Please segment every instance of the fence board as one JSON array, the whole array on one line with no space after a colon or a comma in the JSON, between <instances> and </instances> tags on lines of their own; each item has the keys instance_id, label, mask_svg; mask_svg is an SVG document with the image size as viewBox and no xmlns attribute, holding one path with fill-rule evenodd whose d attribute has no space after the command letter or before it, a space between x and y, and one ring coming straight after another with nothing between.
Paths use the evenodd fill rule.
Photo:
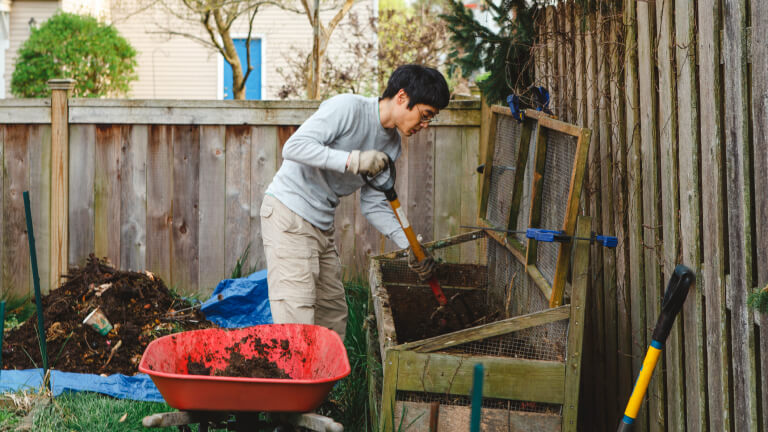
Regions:
<instances>
[{"instance_id":1,"label":"fence board","mask_svg":"<svg viewBox=\"0 0 768 432\"><path fill-rule=\"evenodd\" d=\"M366 269L371 256L379 255L382 246L386 243L382 239L383 235L372 225L368 221L361 213L357 213L355 220L355 266L359 269ZM355 201L359 208L360 196L360 190L355 193ZM413 226L413 220L408 212L406 215Z\"/></svg>"},{"instance_id":2,"label":"fence board","mask_svg":"<svg viewBox=\"0 0 768 432\"><path fill-rule=\"evenodd\" d=\"M147 251L146 258L147 268L159 276L167 285L171 285L171 240L173 173L173 130L171 126L160 126L152 125L150 129L150 136L148 145L147 170Z\"/></svg>"},{"instance_id":3,"label":"fence board","mask_svg":"<svg viewBox=\"0 0 768 432\"><path fill-rule=\"evenodd\" d=\"M725 139L727 175L726 187L728 214L728 235L730 266L731 327L732 341L734 411L739 414L734 416L736 431L758 431L757 412L755 362L754 356L755 339L752 313L745 304L746 294L753 286L753 277L750 187L748 177L751 167L749 142L750 144L746 44L746 0L724 0L724 75L730 78L725 81L725 122L726 132Z\"/></svg>"},{"instance_id":4,"label":"fence board","mask_svg":"<svg viewBox=\"0 0 768 432\"><path fill-rule=\"evenodd\" d=\"M462 132L453 128L441 128L435 130L435 163L434 172L453 172L454 175L445 176L442 181L434 185L434 238L438 239L457 235L461 224L462 190ZM451 248L442 255L448 262L459 262L460 254L459 248Z\"/></svg>"},{"instance_id":5,"label":"fence board","mask_svg":"<svg viewBox=\"0 0 768 432\"><path fill-rule=\"evenodd\" d=\"M638 40L637 5L636 0L626 0L624 4L625 20L625 84L627 163L627 197L629 256L630 264L627 269L629 273L631 330L631 350L625 354L631 355L633 377L637 376L641 368L646 346L646 319L643 232L643 196L642 183L643 175L642 164L640 124L640 99L638 69ZM628 395L620 394L619 400L628 400Z\"/></svg>"},{"instance_id":6,"label":"fence board","mask_svg":"<svg viewBox=\"0 0 768 432\"><path fill-rule=\"evenodd\" d=\"M249 266L256 269L266 268L266 258L263 251L260 211L265 192L277 170L275 163L279 147L277 128L273 126L260 126L252 129L252 146L251 153L252 157L251 168L251 224Z\"/></svg>"},{"instance_id":7,"label":"fence board","mask_svg":"<svg viewBox=\"0 0 768 432\"><path fill-rule=\"evenodd\" d=\"M535 79L534 84L538 86L543 86L548 88L547 77L546 40L546 32L547 30L545 18L545 13L537 12L535 16L536 34L534 56ZM484 124L486 120L484 116L482 118L482 123Z\"/></svg>"},{"instance_id":8,"label":"fence board","mask_svg":"<svg viewBox=\"0 0 768 432\"><path fill-rule=\"evenodd\" d=\"M624 63L624 30L620 8L617 6L613 8L610 24L610 68L612 133L611 134L613 169L613 192L615 196L614 225L610 231L617 236L618 244L615 250L616 297L617 335L617 394L624 397L615 398L619 403L617 412L622 412L622 400L627 399L632 389L633 379L631 356L632 352L631 337L631 315L629 281L629 244L627 234L627 219L628 215L627 196L627 165L625 96L623 67Z\"/></svg>"},{"instance_id":9,"label":"fence board","mask_svg":"<svg viewBox=\"0 0 768 432\"><path fill-rule=\"evenodd\" d=\"M251 211L250 207L251 189L251 155L252 149L251 138L252 128L248 126L231 126L226 128L226 139L225 143L226 151L226 220L225 247L226 252L225 265L225 273L230 274L234 268L238 260L244 252L250 239L250 221Z\"/></svg>"},{"instance_id":10,"label":"fence board","mask_svg":"<svg viewBox=\"0 0 768 432\"><path fill-rule=\"evenodd\" d=\"M173 287L182 292L196 293L199 288L198 278L199 264L199 218L198 214L199 204L200 139L200 126L175 126L173 133L173 212L172 235L172 251L171 266Z\"/></svg>"},{"instance_id":11,"label":"fence board","mask_svg":"<svg viewBox=\"0 0 768 432\"><path fill-rule=\"evenodd\" d=\"M434 240L434 223L433 219L435 204L435 184L434 180L435 166L435 128L428 128L409 138L408 171L409 186L408 191L408 203L406 216L413 227L415 233L423 235L423 242L428 242Z\"/></svg>"},{"instance_id":12,"label":"fence board","mask_svg":"<svg viewBox=\"0 0 768 432\"><path fill-rule=\"evenodd\" d=\"M51 153L51 127L47 125L36 125L30 126L29 139L29 177L31 209L33 220L37 256L39 261L45 261L52 251L50 239L51 207ZM56 288L50 278L50 265L39 265L38 269L41 291L46 294L51 288Z\"/></svg>"},{"instance_id":13,"label":"fence board","mask_svg":"<svg viewBox=\"0 0 768 432\"><path fill-rule=\"evenodd\" d=\"M588 180L585 184L587 190L589 213L592 217L593 229L602 226L600 207L600 180L599 171L600 137L599 116L598 53L597 49L598 37L597 17L592 12L586 19L585 51L586 57L587 124L592 131L587 168ZM591 297L594 299L590 313L593 333L591 339L593 341L591 354L595 367L591 373L597 374L598 370L605 370L605 357L603 340L600 329L604 329L604 302L602 272L602 252L596 248L592 248L590 260L590 279L592 283ZM590 382L595 386L590 390L594 397L593 406L605 406L607 393L599 378L596 374ZM606 416L596 416L599 421L592 426L604 429Z\"/></svg>"},{"instance_id":14,"label":"fence board","mask_svg":"<svg viewBox=\"0 0 768 432\"><path fill-rule=\"evenodd\" d=\"M402 209L403 208L407 209L409 201L408 198L408 184L409 182L408 169L410 161L408 147L409 149L409 140L406 136L401 139L401 154L395 162L397 176L395 186ZM394 250L398 248L392 240L387 239L384 247L388 250Z\"/></svg>"},{"instance_id":15,"label":"fence board","mask_svg":"<svg viewBox=\"0 0 768 432\"><path fill-rule=\"evenodd\" d=\"M576 101L575 88L577 84L576 77L575 42L574 3L570 2L565 5L565 49L564 53L566 65L566 76L565 80L566 86L565 90L566 106L566 110L565 121L572 123L576 122Z\"/></svg>"},{"instance_id":16,"label":"fence board","mask_svg":"<svg viewBox=\"0 0 768 432\"><path fill-rule=\"evenodd\" d=\"M643 177L642 181L643 193L643 244L645 249L644 260L645 267L646 341L651 341L652 327L660 311L661 285L660 263L661 259L658 249L661 245L660 234L659 198L660 190L658 175L657 107L656 83L654 69L655 55L653 49L655 45L655 7L653 3L645 2L637 2L639 86L640 90L640 106L645 107L640 116ZM654 374L650 381L646 399L648 430L656 431L660 429L658 419L664 417L663 374Z\"/></svg>"},{"instance_id":17,"label":"fence board","mask_svg":"<svg viewBox=\"0 0 768 432\"><path fill-rule=\"evenodd\" d=\"M555 45L556 41L555 37L556 27L555 12L553 7L547 7L545 10L545 18L546 28L545 32L546 38L546 67L547 87L551 94L555 95L559 94L557 76L557 66L556 49ZM557 100L552 100L551 103L553 109L557 109Z\"/></svg>"},{"instance_id":18,"label":"fence board","mask_svg":"<svg viewBox=\"0 0 768 432\"><path fill-rule=\"evenodd\" d=\"M614 233L615 193L613 188L614 170L614 160L612 152L611 80L610 61L611 49L610 29L611 16L609 11L599 13L597 32L598 90L599 158L595 167L596 183L600 189L600 230L605 233ZM618 363L617 359L618 349L617 344L616 261L615 250L611 248L599 248L602 254L603 300L603 308L604 320L602 328L605 351L605 374L613 379L604 379L606 396L617 394L617 373ZM621 410L616 397L606 397L605 406L609 412L613 413L613 417L609 417L609 423L619 423Z\"/></svg>"},{"instance_id":19,"label":"fence board","mask_svg":"<svg viewBox=\"0 0 768 432\"><path fill-rule=\"evenodd\" d=\"M556 28L555 35L555 43L557 59L557 87L554 94L556 99L555 100L556 114L561 118L565 118L567 114L567 94L568 94L566 78L567 74L565 56L565 7L564 2L558 2L555 8L554 16Z\"/></svg>"},{"instance_id":20,"label":"fence board","mask_svg":"<svg viewBox=\"0 0 768 432\"><path fill-rule=\"evenodd\" d=\"M202 126L200 132L199 215L199 292L205 294L209 294L225 274L225 236L221 234L226 222L226 167L225 126Z\"/></svg>"},{"instance_id":21,"label":"fence board","mask_svg":"<svg viewBox=\"0 0 768 432\"><path fill-rule=\"evenodd\" d=\"M120 245L121 268L139 271L145 269L146 259L146 223L147 219L146 202L147 187L146 178L147 149L149 136L149 130L147 125L134 125L129 130L129 141L123 146L120 171L122 187L121 186Z\"/></svg>"},{"instance_id":22,"label":"fence board","mask_svg":"<svg viewBox=\"0 0 768 432\"><path fill-rule=\"evenodd\" d=\"M343 277L348 279L361 274L362 269L358 269L355 262L355 220L358 215L356 210L359 206L358 201L355 200L357 194L353 194L341 198L340 203L336 210L334 225L335 227L335 238L336 248L342 263L343 273Z\"/></svg>"},{"instance_id":23,"label":"fence board","mask_svg":"<svg viewBox=\"0 0 768 432\"><path fill-rule=\"evenodd\" d=\"M70 136L69 203L69 255L68 262L70 266L83 264L88 257L94 250L94 194L95 125L71 125L70 130Z\"/></svg>"},{"instance_id":24,"label":"fence board","mask_svg":"<svg viewBox=\"0 0 768 432\"><path fill-rule=\"evenodd\" d=\"M479 141L479 128L465 127L461 129L462 148L462 155L461 174L459 178L461 182L461 204L460 221L461 225L478 225L478 206L479 202L477 195L478 174L476 169L480 162L480 156L478 146L474 144ZM466 242L461 245L461 263L484 263L485 251L478 247L478 241ZM445 237L441 232L441 238Z\"/></svg>"},{"instance_id":25,"label":"fence board","mask_svg":"<svg viewBox=\"0 0 768 432\"><path fill-rule=\"evenodd\" d=\"M661 154L660 164L661 170L661 203L663 235L663 272L665 281L671 277L677 260L679 245L679 229L678 225L679 197L677 125L676 81L675 76L673 5L671 1L658 3L656 10L657 34L658 96L659 110L658 125ZM672 431L685 430L685 408L682 354L682 319L677 319L665 345L666 377L667 428Z\"/></svg>"},{"instance_id":26,"label":"fence board","mask_svg":"<svg viewBox=\"0 0 768 432\"><path fill-rule=\"evenodd\" d=\"M24 217L24 200L22 192L29 190L29 138L31 126L27 125L7 125L5 131L5 144L3 166L4 175L3 200L3 261L2 265L4 294L11 297L29 295L31 287L29 249L26 221Z\"/></svg>"},{"instance_id":27,"label":"fence board","mask_svg":"<svg viewBox=\"0 0 768 432\"><path fill-rule=\"evenodd\" d=\"M128 127L120 125L97 125L96 132L94 178L94 253L99 257L106 257L116 268L120 268L120 237L121 189L120 170L122 154L122 147L128 145L127 140Z\"/></svg>"},{"instance_id":28,"label":"fence board","mask_svg":"<svg viewBox=\"0 0 768 432\"><path fill-rule=\"evenodd\" d=\"M754 173L753 177L755 184L755 200L756 256L757 268L756 281L759 288L765 287L768 283L768 222L768 178L760 173L768 173L768 74L768 11L763 4L754 1L751 6L752 40L752 85L753 137ZM762 373L762 392L758 388L758 393L762 395L762 426L764 430L768 425L768 351L768 315L763 314L761 318L760 339L759 343L761 359L760 369Z\"/></svg>"},{"instance_id":29,"label":"fence board","mask_svg":"<svg viewBox=\"0 0 768 432\"><path fill-rule=\"evenodd\" d=\"M675 40L676 44L677 86L680 198L680 234L683 262L695 270L700 277L701 247L700 172L700 154L698 128L698 96L695 88L696 78L695 7L692 0L675 0ZM681 318L685 331L684 335L685 393L687 430L691 432L705 429L707 424L703 321L703 298L698 289L686 300Z\"/></svg>"},{"instance_id":30,"label":"fence board","mask_svg":"<svg viewBox=\"0 0 768 432\"><path fill-rule=\"evenodd\" d=\"M701 127L702 206L703 244L703 281L697 285L702 286L705 299L707 350L707 374L709 429L713 431L731 431L731 406L728 395L730 362L727 341L729 333L726 308L725 287L726 252L725 233L726 219L722 141L722 83L720 73L720 43L721 13L718 0L700 0L698 7L698 41L699 83Z\"/></svg>"},{"instance_id":31,"label":"fence board","mask_svg":"<svg viewBox=\"0 0 768 432\"><path fill-rule=\"evenodd\" d=\"M3 255L2 272L4 295L11 297L22 297L30 294L30 259L23 198L23 192L29 190L29 145L30 125L7 125L5 132L3 169L4 173L3 222Z\"/></svg>"}]
</instances>

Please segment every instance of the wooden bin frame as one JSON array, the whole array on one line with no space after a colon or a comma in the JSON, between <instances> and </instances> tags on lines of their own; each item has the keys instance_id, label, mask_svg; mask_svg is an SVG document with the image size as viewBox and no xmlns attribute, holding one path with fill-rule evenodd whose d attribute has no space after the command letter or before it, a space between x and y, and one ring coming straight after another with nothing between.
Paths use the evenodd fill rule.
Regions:
<instances>
[{"instance_id":1,"label":"wooden bin frame","mask_svg":"<svg viewBox=\"0 0 768 432\"><path fill-rule=\"evenodd\" d=\"M383 376L381 383L381 401L377 400L378 386L375 368L369 368L371 419L378 419L378 430L387 432L395 430L394 417L397 390L468 396L471 390L473 366L478 362L484 365L484 380L483 397L549 403L562 405L561 431L576 431L577 421L586 291L588 280L589 240L577 240L574 245L574 253L571 304L530 314L511 318L423 340L398 345L392 313L387 292L382 285L382 260L404 256L401 252L388 254L373 258L370 270L370 304L377 314L369 318L368 333L369 356L381 353ZM453 346L511 333L516 331L565 319L570 319L565 362L452 354L436 352ZM429 248L435 249L490 235L487 231L477 231L424 245ZM587 237L591 231L591 217L582 216L578 218L575 230L577 237ZM504 412L505 421L523 423L530 422L534 416L529 413ZM371 320L375 320L378 338L373 335Z\"/></svg>"},{"instance_id":2,"label":"wooden bin frame","mask_svg":"<svg viewBox=\"0 0 768 432\"><path fill-rule=\"evenodd\" d=\"M530 109L526 110L515 165L515 179L510 212L506 227L495 227L484 217L487 213L491 176L495 148L497 121L499 116L512 117L510 108L501 106L492 106L491 110L485 164L486 168L483 172L481 197L478 216L481 226L511 230L515 229L522 199L525 170L530 148L531 135L536 127L536 152L534 160L529 223L529 228L540 228L553 229L553 227L540 227L542 202L541 195L547 147L546 136L542 131L550 130L577 137L575 156L571 177L565 219L560 229L568 236L572 236L575 229L591 134L590 130L557 120L542 112ZM571 241L558 244L558 254L553 283L550 285L536 265L538 247L538 241L529 238L525 246L511 234L500 232L489 231L488 235L507 248L523 265L529 275L549 301L550 308L560 306L563 301L563 296L570 259Z\"/></svg>"}]
</instances>

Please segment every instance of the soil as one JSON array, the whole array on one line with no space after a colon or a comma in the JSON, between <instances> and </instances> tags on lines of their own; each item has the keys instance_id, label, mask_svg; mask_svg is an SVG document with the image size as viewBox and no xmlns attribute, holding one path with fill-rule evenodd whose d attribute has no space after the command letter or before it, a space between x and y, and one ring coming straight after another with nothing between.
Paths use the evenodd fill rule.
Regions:
<instances>
[{"instance_id":1,"label":"soil","mask_svg":"<svg viewBox=\"0 0 768 432\"><path fill-rule=\"evenodd\" d=\"M229 354L225 369L214 369L199 361L193 361L188 356L188 375L200 375L253 378L271 378L290 379L291 377L273 361L268 361L268 353L279 346L282 356L291 356L290 345L288 340L271 339L269 343L265 343L259 338L253 338L252 347L257 355L250 357L244 356L241 352L240 346L249 342L250 338L246 337L232 346L225 349ZM211 361L211 355L206 359Z\"/></svg>"},{"instance_id":2,"label":"soil","mask_svg":"<svg viewBox=\"0 0 768 432\"><path fill-rule=\"evenodd\" d=\"M399 285L386 287L394 320L398 343L402 343L420 340L472 327L494 321L497 315L488 310L486 303L484 290L468 290L443 288L444 293L449 300L448 307L439 309L437 301L429 288L422 286Z\"/></svg>"},{"instance_id":3,"label":"soil","mask_svg":"<svg viewBox=\"0 0 768 432\"><path fill-rule=\"evenodd\" d=\"M214 327L197 309L188 309L192 304L173 295L160 278L152 274L117 270L104 261L91 256L82 268L71 268L63 284L42 298L49 367L62 371L103 374L123 373L130 376L137 372L141 356L148 343L157 338L174 332ZM7 369L22 369L43 367L37 336L37 317L34 313L26 322L6 334L2 348L3 367ZM82 320L97 307L101 309L113 326L112 330L104 337Z\"/></svg>"}]
</instances>

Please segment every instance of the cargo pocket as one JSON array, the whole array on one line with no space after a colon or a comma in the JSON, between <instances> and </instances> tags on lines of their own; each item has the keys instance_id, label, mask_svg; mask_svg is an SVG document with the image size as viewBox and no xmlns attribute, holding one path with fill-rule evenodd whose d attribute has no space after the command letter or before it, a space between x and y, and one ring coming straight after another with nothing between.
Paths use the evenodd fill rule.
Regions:
<instances>
[{"instance_id":1,"label":"cargo pocket","mask_svg":"<svg viewBox=\"0 0 768 432\"><path fill-rule=\"evenodd\" d=\"M277 246L273 251L268 275L269 291L269 297L273 300L295 299L314 303L316 299L316 281L319 275L319 256L317 252L310 249L296 248L288 248Z\"/></svg>"}]
</instances>

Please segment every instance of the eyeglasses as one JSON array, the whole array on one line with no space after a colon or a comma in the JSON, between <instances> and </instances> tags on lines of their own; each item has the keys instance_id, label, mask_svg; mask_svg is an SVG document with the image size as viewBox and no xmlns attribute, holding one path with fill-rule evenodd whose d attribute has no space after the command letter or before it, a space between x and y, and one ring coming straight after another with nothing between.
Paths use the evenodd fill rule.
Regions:
<instances>
[{"instance_id":1,"label":"eyeglasses","mask_svg":"<svg viewBox=\"0 0 768 432\"><path fill-rule=\"evenodd\" d=\"M418 106L419 105L416 105L418 112L419 110L420 119L419 124L425 124L423 123L429 124L435 121L435 114L430 115L432 116L427 116L422 112Z\"/></svg>"}]
</instances>

